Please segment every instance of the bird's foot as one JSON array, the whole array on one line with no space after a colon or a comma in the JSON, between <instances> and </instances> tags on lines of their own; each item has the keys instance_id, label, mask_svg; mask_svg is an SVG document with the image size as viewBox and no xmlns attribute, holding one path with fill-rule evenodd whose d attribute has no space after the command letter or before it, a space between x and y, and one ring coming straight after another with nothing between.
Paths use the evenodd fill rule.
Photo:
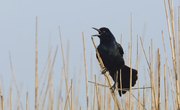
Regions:
<instances>
[{"instance_id":1,"label":"bird's foot","mask_svg":"<svg viewBox=\"0 0 180 110\"><path fill-rule=\"evenodd\" d=\"M111 88L110 88L112 93L114 93L114 92L116 88L116 84L115 82Z\"/></svg>"},{"instance_id":2,"label":"bird's foot","mask_svg":"<svg viewBox=\"0 0 180 110\"><path fill-rule=\"evenodd\" d=\"M101 73L104 74L108 71L107 70L105 66L104 68L103 66L102 71Z\"/></svg>"}]
</instances>

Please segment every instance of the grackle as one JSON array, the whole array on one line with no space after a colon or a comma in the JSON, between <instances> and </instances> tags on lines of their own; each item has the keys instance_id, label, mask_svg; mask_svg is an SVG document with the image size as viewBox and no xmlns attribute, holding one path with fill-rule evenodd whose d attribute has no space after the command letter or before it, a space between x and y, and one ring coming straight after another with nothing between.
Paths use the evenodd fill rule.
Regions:
<instances>
[{"instance_id":1,"label":"grackle","mask_svg":"<svg viewBox=\"0 0 180 110\"><path fill-rule=\"evenodd\" d=\"M130 87L130 72L131 68L125 65L125 63L123 57L124 52L122 47L116 40L114 36L108 28L104 27L103 27L99 29L95 28L92 29L96 29L94 30L98 31L98 34L92 36L96 36L99 37L100 41L100 43L97 49L103 62L105 66L105 68L103 72L101 73L106 73L104 72L109 71L110 75L115 83L114 84L111 88L114 91L116 88L116 84L118 84L117 87L119 88L118 91L120 96L128 91ZM131 86L133 87L135 85L138 78L137 75L138 74L137 70L133 69L132 70L132 82Z\"/></svg>"}]
</instances>

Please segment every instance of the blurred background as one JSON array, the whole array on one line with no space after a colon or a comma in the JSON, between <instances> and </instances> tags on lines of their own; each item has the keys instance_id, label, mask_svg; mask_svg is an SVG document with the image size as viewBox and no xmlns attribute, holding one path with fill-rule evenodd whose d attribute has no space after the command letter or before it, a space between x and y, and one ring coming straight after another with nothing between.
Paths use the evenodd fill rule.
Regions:
<instances>
[{"instance_id":1,"label":"blurred background","mask_svg":"<svg viewBox=\"0 0 180 110\"><path fill-rule=\"evenodd\" d=\"M127 65L129 65L129 45L132 43L132 67L137 69L137 57L139 62L139 83L134 87L141 87L145 86L150 87L150 82L148 66L140 43L140 39L142 37L145 51L149 56L149 49L153 41L153 45L154 59L156 59L157 48L159 48L162 55L161 58L162 68L165 61L162 38L162 30L164 33L167 54L169 57L169 67L173 69L171 58L171 50L169 40L168 26L167 25L165 9L163 0L151 0L149 1L145 0L127 1L89 0L84 1L82 0L74 1L50 0L1 0L0 5L0 52L1 50L0 59L0 85L1 93L4 97L5 101L5 108L8 109L9 98L11 89L12 89L12 106L14 110L20 104L20 109L25 109L27 92L29 95L29 101L30 109L34 109L35 85L35 55L36 21L37 16L38 54L39 59L38 63L39 81L39 100L41 100L41 91L42 93L42 98L46 96L44 87L48 85L48 61L53 62L54 55L56 54L55 61L53 66L52 75L53 73L52 87L55 106L58 106L57 101L59 97L62 106L58 108L61 109L65 106L67 90L64 75L67 74L67 83L69 88L72 80L74 91L74 97L79 97L75 102L79 103L75 109L81 108L85 110L86 106L85 102L86 98L86 87L83 48L83 43L82 36L84 35L86 50L86 60L88 71L88 80L94 81L94 75L96 75L98 82L104 82L104 76L101 74L99 65L96 59L95 52L91 39L91 35L98 33L91 28L94 27L98 28L103 27L108 27L115 36L117 41L121 44L124 49L125 53L124 57ZM178 31L178 7L180 4L179 0L174 0L173 2L175 25L175 31ZM93 97L93 84L88 83L89 89L89 97ZM65 64L68 71L64 72L63 60L65 59ZM89 106L93 105L93 99L89 98ZM97 46L99 42L99 38L95 39ZM150 90L147 89L147 94L151 94ZM64 52L64 59L63 59L62 48ZM137 98L137 90L134 93ZM130 39L132 33L132 41L131 43ZM174 100L169 97L169 101ZM123 101L127 98L122 97ZM10 66L12 60L12 68ZM154 68L158 65L154 64ZM170 103L170 107L174 106ZM50 61L48 56L51 56ZM140 90L141 94L144 91ZM137 56L137 51L139 55Z\"/></svg>"}]
</instances>

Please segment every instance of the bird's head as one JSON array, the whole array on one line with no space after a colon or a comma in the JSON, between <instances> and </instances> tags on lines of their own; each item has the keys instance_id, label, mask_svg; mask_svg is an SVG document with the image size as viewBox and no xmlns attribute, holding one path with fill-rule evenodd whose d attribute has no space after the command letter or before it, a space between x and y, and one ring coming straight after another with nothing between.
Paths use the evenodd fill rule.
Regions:
<instances>
[{"instance_id":1,"label":"bird's head","mask_svg":"<svg viewBox=\"0 0 180 110\"><path fill-rule=\"evenodd\" d=\"M97 36L101 39L99 40L106 41L110 41L115 39L113 35L109 29L105 27L103 27L99 29L93 27L93 30L94 28L97 32L98 30L98 34L93 35L93 36Z\"/></svg>"}]
</instances>

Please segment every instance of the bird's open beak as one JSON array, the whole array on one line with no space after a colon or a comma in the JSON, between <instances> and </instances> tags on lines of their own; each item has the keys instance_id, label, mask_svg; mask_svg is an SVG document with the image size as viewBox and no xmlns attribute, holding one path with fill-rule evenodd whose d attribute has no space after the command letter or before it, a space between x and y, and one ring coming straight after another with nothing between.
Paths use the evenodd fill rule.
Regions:
<instances>
[{"instance_id":1,"label":"bird's open beak","mask_svg":"<svg viewBox=\"0 0 180 110\"><path fill-rule=\"evenodd\" d=\"M98 31L98 33L100 33L100 30L96 28L92 27L94 30ZM98 36L99 38L100 34L94 34L96 35L91 35L94 36Z\"/></svg>"}]
</instances>

